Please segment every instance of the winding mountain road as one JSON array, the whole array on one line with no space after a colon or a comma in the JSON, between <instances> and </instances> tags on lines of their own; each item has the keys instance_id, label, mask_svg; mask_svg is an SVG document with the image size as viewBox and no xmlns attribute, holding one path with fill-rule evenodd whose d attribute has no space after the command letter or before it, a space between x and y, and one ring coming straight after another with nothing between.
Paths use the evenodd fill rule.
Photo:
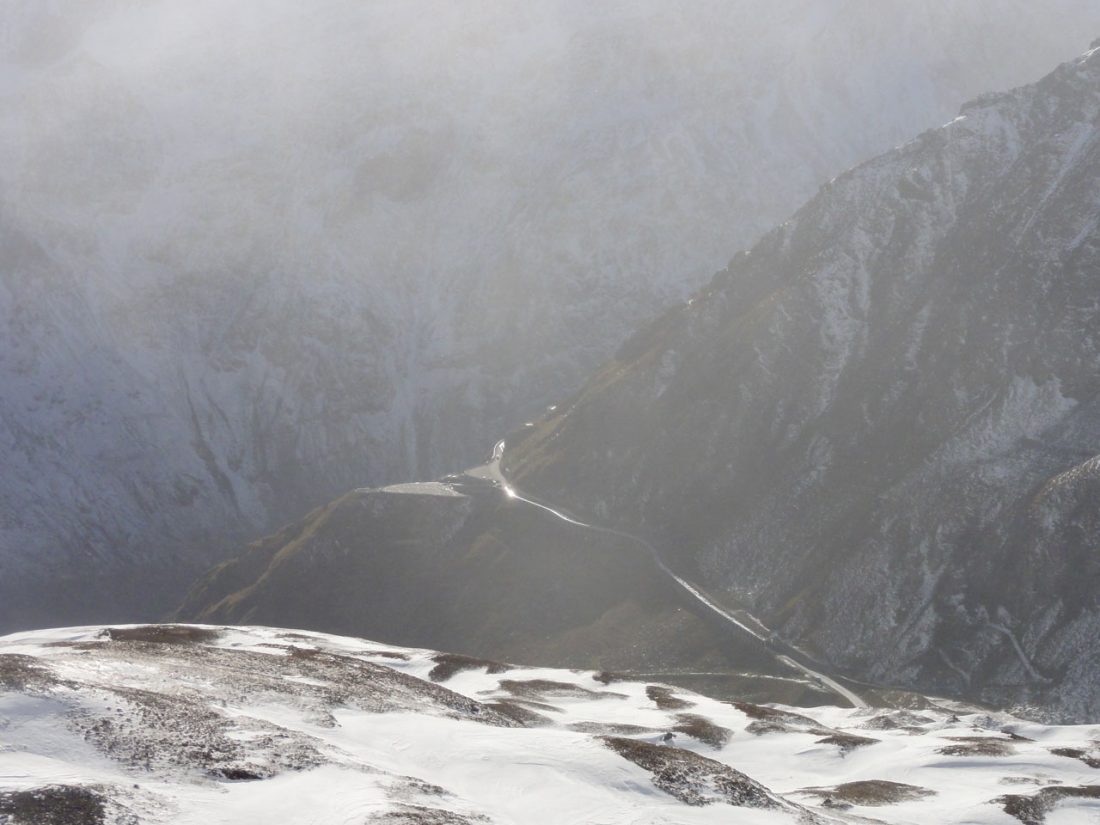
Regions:
<instances>
[{"instance_id":1,"label":"winding mountain road","mask_svg":"<svg viewBox=\"0 0 1100 825\"><path fill-rule=\"evenodd\" d=\"M857 694L814 667L820 667L797 648L780 640L753 616L742 610L730 611L720 606L699 588L680 576L665 564L655 546L643 538L627 532L581 521L556 508L526 496L517 490L504 475L500 465L505 449L505 440L496 442L489 463L471 473L494 481L509 498L537 508L568 524L628 540L642 546L662 573L669 577L701 606L741 632L759 641L783 664L839 696L856 708L866 708L870 705Z\"/></svg>"}]
</instances>

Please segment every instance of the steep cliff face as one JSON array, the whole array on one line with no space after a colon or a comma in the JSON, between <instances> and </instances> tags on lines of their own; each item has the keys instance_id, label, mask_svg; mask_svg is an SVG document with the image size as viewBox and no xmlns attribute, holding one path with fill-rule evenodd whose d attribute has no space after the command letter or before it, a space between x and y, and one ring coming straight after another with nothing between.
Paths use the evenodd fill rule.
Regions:
<instances>
[{"instance_id":1,"label":"steep cliff face","mask_svg":"<svg viewBox=\"0 0 1100 825\"><path fill-rule=\"evenodd\" d=\"M1021 82L1083 47L1080 32L1100 27L1100 11L1092 2L813 2L661 3L431 4L335 2L309 11L296 2L43 2L5 3L0 17L0 233L0 627L146 617L224 545L275 527L354 486L427 476L470 463L497 435L572 389L643 320L686 295L836 172L948 117L968 95Z\"/></svg>"},{"instance_id":2,"label":"steep cliff face","mask_svg":"<svg viewBox=\"0 0 1100 825\"><path fill-rule=\"evenodd\" d=\"M1100 250L1100 50L1094 50L1030 86L965 105L958 119L831 181L806 207L733 262L701 293L636 336L572 400L511 442L504 462L521 488L606 520L647 530L709 585L754 606L761 618L843 667L875 679L963 693L999 702L1035 702L1070 718L1100 713L1100 568L1095 551L1100 539L1095 509L1100 445L1100 307L1096 295Z\"/></svg>"}]
</instances>

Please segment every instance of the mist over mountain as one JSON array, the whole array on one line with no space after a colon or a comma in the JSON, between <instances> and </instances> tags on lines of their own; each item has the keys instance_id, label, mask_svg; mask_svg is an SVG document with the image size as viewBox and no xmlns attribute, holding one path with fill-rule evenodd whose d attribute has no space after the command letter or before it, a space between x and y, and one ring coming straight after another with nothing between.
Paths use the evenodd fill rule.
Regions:
<instances>
[{"instance_id":1,"label":"mist over mountain","mask_svg":"<svg viewBox=\"0 0 1100 825\"><path fill-rule=\"evenodd\" d=\"M1089 2L863 2L556 3L148 2L46 0L4 4L0 18L0 618L2 628L158 615L185 589L191 576L248 538L281 525L353 487L433 475L472 464L498 436L572 390L643 321L688 294L840 171L950 117L967 97L1028 81L1081 48L1100 24L1100 8ZM1075 398L1047 374L1028 373L1013 398ZM711 549L705 569L724 583L741 580L740 552ZM632 483L613 495L643 493L632 506L652 522L653 495ZM821 642L823 649L847 662L847 646ZM755 402L772 413L774 394ZM612 460L600 473L627 472ZM933 184L913 178L917 194Z\"/></svg>"},{"instance_id":2,"label":"mist over mountain","mask_svg":"<svg viewBox=\"0 0 1100 825\"><path fill-rule=\"evenodd\" d=\"M0 825L612 825L736 823L819 825L1077 825L1100 822L1100 45L1097 0L535 0L12 0L0 4Z\"/></svg>"},{"instance_id":3,"label":"mist over mountain","mask_svg":"<svg viewBox=\"0 0 1100 825\"><path fill-rule=\"evenodd\" d=\"M698 296L634 337L561 412L544 420L505 457L505 468L522 489L611 522L642 525L701 579L746 603L771 626L862 678L964 693L993 702L1034 702L1075 718L1093 718L1100 709L1097 492L1100 385L1096 288L1100 255L1100 57L1099 47L1030 86L973 101L951 123L837 178L792 218L734 261Z\"/></svg>"},{"instance_id":4,"label":"mist over mountain","mask_svg":"<svg viewBox=\"0 0 1100 825\"><path fill-rule=\"evenodd\" d=\"M369 598L348 610L338 598L321 605L295 596L304 580L323 592L350 593L367 581L408 582L412 540L434 516L447 534L434 540L442 582L418 595L422 606L440 602L444 628L457 628L452 611L477 625L522 626L516 617L541 609L573 620L562 629L548 623L528 649L580 662L619 655L623 667L644 667L655 636L645 617L677 603L671 591L643 597L618 571L606 575L629 592L597 585L593 625L554 607L595 581L576 554L607 564L625 535L634 535L634 567L653 568L640 543L731 610L745 608L775 635L759 639L774 652L777 638L842 672L868 682L961 696L1062 719L1090 720L1100 712L1097 485L1100 384L1096 276L1100 266L1100 51L1098 47L1027 87L977 98L952 121L836 178L796 214L730 263L706 288L635 335L577 393L540 420L509 434L500 467L519 495L448 516L429 488L395 520L386 489L343 500L287 534L257 545L201 582L182 612L184 618L281 623L372 633L391 614ZM489 601L493 571L515 559L527 571L562 566L517 603ZM537 524L556 512L558 536L536 542L508 530L518 513ZM501 650L509 640L466 631L464 652ZM333 514L353 512L358 522L351 531L335 532ZM686 646L687 662L702 667L708 653ZM416 624L405 624L407 644L421 638ZM672 662L674 640L654 656Z\"/></svg>"}]
</instances>

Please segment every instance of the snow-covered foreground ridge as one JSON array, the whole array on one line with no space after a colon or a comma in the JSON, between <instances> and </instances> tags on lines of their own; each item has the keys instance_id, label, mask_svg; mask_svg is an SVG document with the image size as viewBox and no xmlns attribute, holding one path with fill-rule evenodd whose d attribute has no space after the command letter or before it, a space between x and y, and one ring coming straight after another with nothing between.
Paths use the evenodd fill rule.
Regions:
<instances>
[{"instance_id":1,"label":"snow-covered foreground ridge","mask_svg":"<svg viewBox=\"0 0 1100 825\"><path fill-rule=\"evenodd\" d=\"M1100 817L1100 726L1053 727L931 703L914 711L818 708L809 711L717 701L663 685L618 681L612 674L519 667L349 638L262 628L165 625L49 630L0 638L0 822L134 823L711 823L849 822L940 823L1088 822Z\"/></svg>"}]
</instances>

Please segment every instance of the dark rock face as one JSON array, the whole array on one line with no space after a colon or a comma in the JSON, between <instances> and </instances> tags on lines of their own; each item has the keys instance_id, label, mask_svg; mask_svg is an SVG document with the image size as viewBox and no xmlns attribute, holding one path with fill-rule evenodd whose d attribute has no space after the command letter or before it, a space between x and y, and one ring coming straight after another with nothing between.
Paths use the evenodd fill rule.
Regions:
<instances>
[{"instance_id":1,"label":"dark rock face","mask_svg":"<svg viewBox=\"0 0 1100 825\"><path fill-rule=\"evenodd\" d=\"M1046 820L1046 815L1052 811L1063 801L1078 799L1100 799L1100 786L1096 785L1072 787L1052 787L1044 788L1032 795L1007 795L997 800L1003 804L1004 811L1027 825L1042 825Z\"/></svg>"},{"instance_id":2,"label":"dark rock face","mask_svg":"<svg viewBox=\"0 0 1100 825\"><path fill-rule=\"evenodd\" d=\"M601 737L605 745L623 757L651 773L653 784L661 790L686 804L698 806L720 803L738 807L763 808L778 808L782 805L764 786L729 766L680 748L652 744L647 742L619 737Z\"/></svg>"},{"instance_id":3,"label":"dark rock face","mask_svg":"<svg viewBox=\"0 0 1100 825\"><path fill-rule=\"evenodd\" d=\"M0 814L15 824L30 823L37 825L103 825L107 807L105 797L98 791L90 788L77 786L52 785L19 792L0 792Z\"/></svg>"},{"instance_id":4,"label":"dark rock face","mask_svg":"<svg viewBox=\"0 0 1100 825\"><path fill-rule=\"evenodd\" d=\"M826 803L832 806L856 804L866 806L886 806L934 795L935 791L913 785L881 780L860 780L840 784L831 788L820 788L806 789L809 793L830 801Z\"/></svg>"},{"instance_id":5,"label":"dark rock face","mask_svg":"<svg viewBox=\"0 0 1100 825\"><path fill-rule=\"evenodd\" d=\"M636 335L567 405L509 444L504 466L520 487L583 514L650 533L713 591L725 590L752 605L762 620L842 667L873 680L1001 702L1040 705L1065 718L1100 714L1100 516L1095 506L1100 488L1100 230L1100 52L1090 52L1033 85L968 104L958 119L834 180L795 216L734 261L700 295Z\"/></svg>"}]
</instances>

